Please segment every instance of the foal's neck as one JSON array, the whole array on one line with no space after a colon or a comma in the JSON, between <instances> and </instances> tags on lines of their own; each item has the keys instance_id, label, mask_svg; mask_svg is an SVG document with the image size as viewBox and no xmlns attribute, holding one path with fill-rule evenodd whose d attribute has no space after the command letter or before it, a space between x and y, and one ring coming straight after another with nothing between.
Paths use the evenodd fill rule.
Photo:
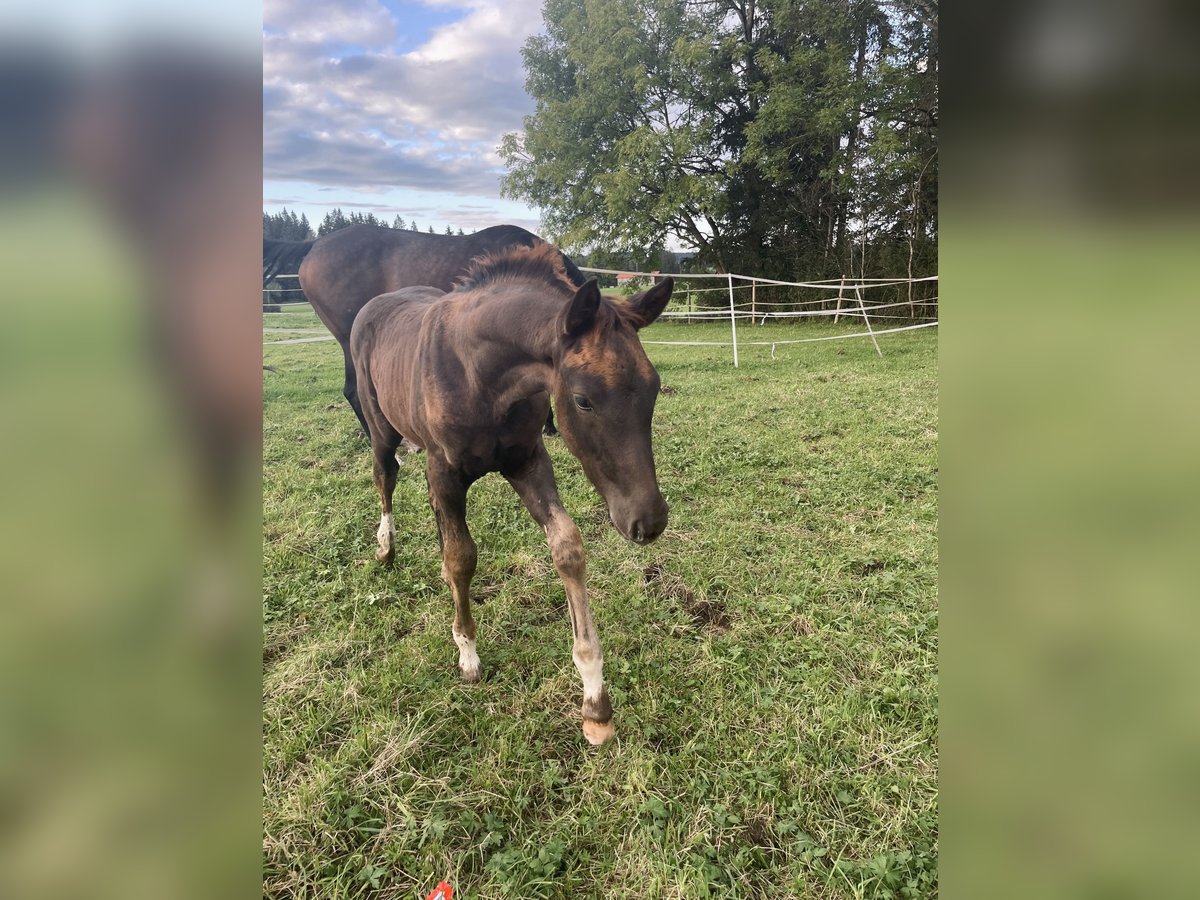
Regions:
<instances>
[{"instance_id":1,"label":"foal's neck","mask_svg":"<svg viewBox=\"0 0 1200 900\"><path fill-rule=\"evenodd\" d=\"M564 292L547 292L544 286L529 288L518 282L513 282L495 296L483 301L479 310L482 315L481 324L489 330L484 336L491 340L498 340L517 350L531 362L541 362L552 365L558 338L557 332L560 315L570 301L570 296Z\"/></svg>"},{"instance_id":2,"label":"foal's neck","mask_svg":"<svg viewBox=\"0 0 1200 900\"><path fill-rule=\"evenodd\" d=\"M546 286L513 281L505 284L485 299L480 300L470 314L475 334L491 346L490 352L474 356L473 360L481 377L492 387L499 389L515 378L523 384L538 384L547 389L552 388L560 316L572 297L565 291L547 290Z\"/></svg>"}]
</instances>

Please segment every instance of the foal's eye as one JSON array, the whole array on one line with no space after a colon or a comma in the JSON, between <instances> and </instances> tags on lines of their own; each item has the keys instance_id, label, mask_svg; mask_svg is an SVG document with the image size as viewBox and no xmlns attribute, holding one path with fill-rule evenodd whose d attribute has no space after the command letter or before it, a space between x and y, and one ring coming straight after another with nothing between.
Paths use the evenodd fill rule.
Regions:
<instances>
[{"instance_id":1,"label":"foal's eye","mask_svg":"<svg viewBox=\"0 0 1200 900\"><path fill-rule=\"evenodd\" d=\"M590 401L586 397L579 395L574 395L574 401L577 407L582 411L588 412L593 411L593 407Z\"/></svg>"}]
</instances>

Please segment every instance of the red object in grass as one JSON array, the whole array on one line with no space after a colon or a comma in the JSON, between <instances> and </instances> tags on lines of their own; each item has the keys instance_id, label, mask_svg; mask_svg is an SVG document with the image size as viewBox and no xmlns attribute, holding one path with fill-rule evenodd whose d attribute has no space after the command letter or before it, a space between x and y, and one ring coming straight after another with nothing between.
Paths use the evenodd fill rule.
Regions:
<instances>
[{"instance_id":1,"label":"red object in grass","mask_svg":"<svg viewBox=\"0 0 1200 900\"><path fill-rule=\"evenodd\" d=\"M425 900L452 900L453 893L450 885L446 881L441 881L434 890Z\"/></svg>"}]
</instances>

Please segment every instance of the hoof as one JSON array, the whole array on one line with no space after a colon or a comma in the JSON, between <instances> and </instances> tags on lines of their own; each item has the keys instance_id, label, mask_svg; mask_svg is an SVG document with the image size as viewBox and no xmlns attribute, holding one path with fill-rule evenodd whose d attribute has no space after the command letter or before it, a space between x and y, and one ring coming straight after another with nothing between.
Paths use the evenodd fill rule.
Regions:
<instances>
[{"instance_id":1,"label":"hoof","mask_svg":"<svg viewBox=\"0 0 1200 900\"><path fill-rule=\"evenodd\" d=\"M613 737L614 730L611 718L605 722L599 722L584 718L582 726L584 735L591 746L601 746Z\"/></svg>"},{"instance_id":2,"label":"hoof","mask_svg":"<svg viewBox=\"0 0 1200 900\"><path fill-rule=\"evenodd\" d=\"M460 667L460 671L463 681L467 683L478 683L481 679L481 667L477 666L473 668L464 668Z\"/></svg>"},{"instance_id":3,"label":"hoof","mask_svg":"<svg viewBox=\"0 0 1200 900\"><path fill-rule=\"evenodd\" d=\"M378 562L389 565L394 561L394 547L386 550L380 547L376 549L375 556Z\"/></svg>"}]
</instances>

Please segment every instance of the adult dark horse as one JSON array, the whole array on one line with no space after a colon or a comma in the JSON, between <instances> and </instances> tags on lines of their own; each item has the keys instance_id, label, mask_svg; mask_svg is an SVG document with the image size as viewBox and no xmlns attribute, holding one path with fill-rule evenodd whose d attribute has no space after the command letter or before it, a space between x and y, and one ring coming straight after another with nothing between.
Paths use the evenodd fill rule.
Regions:
<instances>
[{"instance_id":1,"label":"adult dark horse","mask_svg":"<svg viewBox=\"0 0 1200 900\"><path fill-rule=\"evenodd\" d=\"M519 227L508 225L494 226L467 236L436 235L365 225L353 225L316 239L299 264L300 285L315 311L343 349L345 370L344 394L366 432L368 425L363 415L350 348L350 333L356 315L373 296L411 286L425 285L449 292L456 278L464 274L473 259L515 245L530 247L544 244L539 237ZM583 285L585 279L573 262L560 254L563 268L576 287ZM553 433L553 420L547 416L547 433Z\"/></svg>"},{"instance_id":2,"label":"adult dark horse","mask_svg":"<svg viewBox=\"0 0 1200 900\"><path fill-rule=\"evenodd\" d=\"M598 746L612 737L611 706L603 683L601 651L585 588L585 554L580 533L560 502L552 467L540 433L553 394L563 439L607 504L613 524L626 539L645 545L662 534L669 512L657 484L651 444L651 421L660 381L635 332L658 318L674 289L669 277L623 305L602 298L594 279L577 288L566 273L561 256L551 245L513 248L475 262L452 294L429 287L408 288L373 298L354 321L350 344L371 439L374 477L382 502L376 558L389 562L395 553L392 499L398 468L394 453L403 437L426 450L426 477L442 550L442 577L450 587L455 605L453 632L463 679L474 682L482 676L468 594L478 554L465 520L468 487L486 473L498 471L507 479L547 536L554 564L565 585L574 640L573 659L583 681L582 726L587 741Z\"/></svg>"}]
</instances>

